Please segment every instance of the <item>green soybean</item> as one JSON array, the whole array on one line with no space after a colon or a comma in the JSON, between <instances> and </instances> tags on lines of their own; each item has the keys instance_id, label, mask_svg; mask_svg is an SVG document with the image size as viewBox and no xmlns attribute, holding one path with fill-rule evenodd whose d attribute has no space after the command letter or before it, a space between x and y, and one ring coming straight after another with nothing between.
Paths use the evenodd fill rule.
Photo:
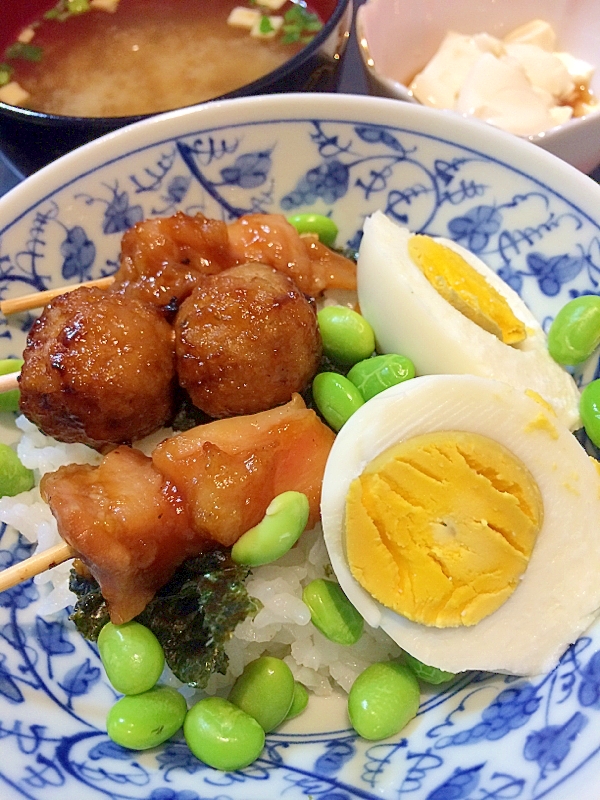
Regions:
<instances>
[{"instance_id":1,"label":"green soybean","mask_svg":"<svg viewBox=\"0 0 600 800\"><path fill-rule=\"evenodd\" d=\"M305 529L307 524L310 510L308 498L302 493L288 490L274 498L267 508L263 520L240 537L231 550L231 557L236 563L252 566L259 566L273 562L290 550Z\"/></svg>"},{"instance_id":2,"label":"green soybean","mask_svg":"<svg viewBox=\"0 0 600 800\"><path fill-rule=\"evenodd\" d=\"M122 698L110 709L107 718L107 734L115 742L124 747L136 750L144 750L157 746L174 735L184 722L187 710L186 701L180 693L171 687L164 686L153 688L143 694L129 695Z\"/></svg>"},{"instance_id":3,"label":"green soybean","mask_svg":"<svg viewBox=\"0 0 600 800\"><path fill-rule=\"evenodd\" d=\"M303 600L310 610L312 622L321 632L328 639L339 644L350 645L358 641L362 635L364 624L363 618L347 598L337 583L323 579L317 579L310 582L303 590Z\"/></svg>"},{"instance_id":4,"label":"green soybean","mask_svg":"<svg viewBox=\"0 0 600 800\"><path fill-rule=\"evenodd\" d=\"M325 355L336 363L343 365L352 365L370 356L375 348L375 339L373 329L364 317L346 306L331 305L323 308L317 313L317 318Z\"/></svg>"},{"instance_id":5,"label":"green soybean","mask_svg":"<svg viewBox=\"0 0 600 800\"><path fill-rule=\"evenodd\" d=\"M438 668L427 665L408 653L404 653L404 661L419 680L434 685L446 682L455 678L455 673L442 670Z\"/></svg>"},{"instance_id":6,"label":"green soybean","mask_svg":"<svg viewBox=\"0 0 600 800\"><path fill-rule=\"evenodd\" d=\"M145 692L153 687L158 680L164 668L164 652L158 640L151 630L134 620L120 625L109 622L101 629L98 639L98 645L100 656L110 682L117 691L127 695L135 695Z\"/></svg>"},{"instance_id":7,"label":"green soybean","mask_svg":"<svg viewBox=\"0 0 600 800\"><path fill-rule=\"evenodd\" d=\"M294 718L302 713L307 707L309 697L308 692L305 686L297 681L294 681L294 691L292 704L285 718L287 720Z\"/></svg>"},{"instance_id":8,"label":"green soybean","mask_svg":"<svg viewBox=\"0 0 600 800\"><path fill-rule=\"evenodd\" d=\"M14 389L0 394L0 412L17 412L19 409L19 400L20 394L19 389ZM9 358L0 360L0 375L8 374L16 372L20 370L24 363L22 359Z\"/></svg>"},{"instance_id":9,"label":"green soybean","mask_svg":"<svg viewBox=\"0 0 600 800\"><path fill-rule=\"evenodd\" d=\"M388 388L415 377L415 368L413 362L405 356L393 354L375 356L361 361L351 368L347 375L348 379L357 387L362 397L366 401Z\"/></svg>"},{"instance_id":10,"label":"green soybean","mask_svg":"<svg viewBox=\"0 0 600 800\"><path fill-rule=\"evenodd\" d=\"M288 220L296 229L300 234L305 233L312 233L316 234L321 242L329 247L333 247L338 233L338 228L334 221L329 217L320 214L312 213L303 213L290 216Z\"/></svg>"},{"instance_id":11,"label":"green soybean","mask_svg":"<svg viewBox=\"0 0 600 800\"><path fill-rule=\"evenodd\" d=\"M263 656L246 665L243 672L236 680L229 694L229 701L254 718L267 733L275 729L286 717L291 707L294 695L294 680L291 670L283 660L270 656Z\"/></svg>"},{"instance_id":12,"label":"green soybean","mask_svg":"<svg viewBox=\"0 0 600 800\"><path fill-rule=\"evenodd\" d=\"M249 765L258 757L264 746L265 734L263 729L254 718L224 698L214 696L202 699L191 708L186 717L184 725L184 733L187 744L194 755L208 765L216 769L227 771L241 769Z\"/></svg>"},{"instance_id":13,"label":"green soybean","mask_svg":"<svg viewBox=\"0 0 600 800\"><path fill-rule=\"evenodd\" d=\"M5 496L15 496L22 492L27 491L33 487L35 482L33 472L25 467L21 462L16 452L8 445L0 443L0 497Z\"/></svg>"},{"instance_id":14,"label":"green soybean","mask_svg":"<svg viewBox=\"0 0 600 800\"><path fill-rule=\"evenodd\" d=\"M380 740L396 734L416 715L419 705L419 684L414 674L407 666L392 662L379 662L369 666L358 676L350 690L348 698L348 711L351 723L358 734L367 740Z\"/></svg>"},{"instance_id":15,"label":"green soybean","mask_svg":"<svg viewBox=\"0 0 600 800\"><path fill-rule=\"evenodd\" d=\"M581 395L579 408L581 417L586 434L596 447L600 447L600 378L588 384L583 390Z\"/></svg>"},{"instance_id":16,"label":"green soybean","mask_svg":"<svg viewBox=\"0 0 600 800\"><path fill-rule=\"evenodd\" d=\"M316 375L313 381L312 388L313 397L318 409L326 421L335 431L339 431L345 423L360 406L364 404L364 400L355 385L344 376L331 372L323 372Z\"/></svg>"},{"instance_id":17,"label":"green soybean","mask_svg":"<svg viewBox=\"0 0 600 800\"><path fill-rule=\"evenodd\" d=\"M576 365L586 360L600 344L600 297L595 295L585 295L571 300L558 312L548 332L548 350L553 359L563 365Z\"/></svg>"}]
</instances>

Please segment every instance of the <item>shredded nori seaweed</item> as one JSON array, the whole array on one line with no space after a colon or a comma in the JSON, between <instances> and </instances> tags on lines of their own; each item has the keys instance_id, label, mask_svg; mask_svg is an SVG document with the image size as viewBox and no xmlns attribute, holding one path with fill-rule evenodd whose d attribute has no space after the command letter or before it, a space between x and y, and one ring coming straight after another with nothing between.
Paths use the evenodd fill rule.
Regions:
<instances>
[{"instance_id":1,"label":"shredded nori seaweed","mask_svg":"<svg viewBox=\"0 0 600 800\"><path fill-rule=\"evenodd\" d=\"M110 619L106 602L95 579L91 576L81 574L74 569L70 569L69 588L78 598L70 618L75 624L79 632L88 640L96 641L101 629Z\"/></svg>"},{"instance_id":2,"label":"shredded nori seaweed","mask_svg":"<svg viewBox=\"0 0 600 800\"><path fill-rule=\"evenodd\" d=\"M175 413L173 418L170 423L174 430L180 432L188 430L199 425L214 421L210 417L198 408L194 406L187 392L180 388L176 391L175 398Z\"/></svg>"},{"instance_id":3,"label":"shredded nori seaweed","mask_svg":"<svg viewBox=\"0 0 600 800\"><path fill-rule=\"evenodd\" d=\"M234 563L227 550L216 548L183 562L169 582L163 586L136 620L151 629L163 647L167 664L180 680L193 686L204 688L212 672L226 673L228 662L224 647L239 622L257 611L256 601L248 596L245 583L249 570ZM70 617L85 638L95 641L103 625L109 621L108 608L95 579L81 576L71 570L70 588L79 598Z\"/></svg>"}]
</instances>

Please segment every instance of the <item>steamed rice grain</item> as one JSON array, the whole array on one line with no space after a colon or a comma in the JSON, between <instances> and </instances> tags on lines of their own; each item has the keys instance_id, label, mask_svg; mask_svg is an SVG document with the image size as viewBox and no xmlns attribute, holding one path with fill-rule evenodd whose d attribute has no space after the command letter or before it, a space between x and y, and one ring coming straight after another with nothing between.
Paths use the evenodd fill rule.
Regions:
<instances>
[{"instance_id":1,"label":"steamed rice grain","mask_svg":"<svg viewBox=\"0 0 600 800\"><path fill-rule=\"evenodd\" d=\"M275 563L253 569L246 585L250 595L260 601L260 609L254 618L247 618L238 625L226 647L229 663L227 675L212 675L206 690L209 694L226 692L246 664L264 654L274 655L284 660L292 670L294 677L317 695L329 696L337 685L347 692L358 675L372 662L399 657L401 650L384 632L366 626L360 641L351 646L338 645L326 639L311 622L309 609L302 600L302 589L313 579L333 577L320 526L303 534L296 546ZM98 464L101 457L97 452L81 444L64 444L44 435L24 417L19 417L16 424L23 433L17 451L22 463L35 472L37 485L45 472L53 471L67 463ZM62 541L49 507L41 498L37 486L17 496L0 498L0 520L23 535L30 542L37 542L37 553ZM76 598L68 588L70 560L35 578L45 594L39 608L40 615L53 615L74 604ZM147 454L172 431L163 429L136 445ZM183 685L172 675L166 674L162 680L181 689ZM196 692L191 688L187 694L192 698Z\"/></svg>"}]
</instances>

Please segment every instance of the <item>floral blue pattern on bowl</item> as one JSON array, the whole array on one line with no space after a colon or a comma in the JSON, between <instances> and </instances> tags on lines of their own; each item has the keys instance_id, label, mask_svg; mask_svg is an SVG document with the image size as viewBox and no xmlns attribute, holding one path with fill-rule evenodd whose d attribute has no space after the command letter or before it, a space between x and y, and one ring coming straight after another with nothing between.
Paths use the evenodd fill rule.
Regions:
<instances>
[{"instance_id":1,"label":"floral blue pattern on bowl","mask_svg":"<svg viewBox=\"0 0 600 800\"><path fill-rule=\"evenodd\" d=\"M566 300L583 293L597 293L600 277L600 189L588 179L534 147L488 128L425 109L372 98L302 96L224 102L158 117L83 148L37 174L0 200L0 298L9 297L111 274L116 269L121 234L138 219L182 211L230 219L242 213L310 211L331 214L340 228L339 243L357 248L364 218L378 208L411 229L450 237L478 254L518 291L546 326ZM151 752L135 753L111 743L104 730L104 715L116 696L104 677L95 647L81 639L63 615L45 618L38 613L41 588L30 580L0 595L0 798L110 800L269 800L273 798L329 800L513 800L597 798L600 781L600 626L596 626L569 649L551 674L527 679L479 673L464 674L448 685L424 693L418 717L396 738L376 743L360 740L350 729L340 700L332 699L281 732L269 735L264 752L254 765L230 775L212 771L195 758L180 737ZM33 314L24 314L0 323L1 357L20 354ZM28 556L30 547L5 528L0 539L0 569ZM3 419L2 434L7 441L15 438L11 419ZM586 380L596 372L592 363L583 373Z\"/></svg>"}]
</instances>

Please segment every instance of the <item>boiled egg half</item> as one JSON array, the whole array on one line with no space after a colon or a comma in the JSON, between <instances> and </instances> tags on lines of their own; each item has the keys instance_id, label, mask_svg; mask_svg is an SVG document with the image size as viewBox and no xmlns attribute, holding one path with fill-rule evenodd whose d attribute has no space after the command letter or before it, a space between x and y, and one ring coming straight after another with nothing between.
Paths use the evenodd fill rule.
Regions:
<instances>
[{"instance_id":1,"label":"boiled egg half","mask_svg":"<svg viewBox=\"0 0 600 800\"><path fill-rule=\"evenodd\" d=\"M414 234L393 222L381 212L377 212L366 220L358 258L357 276L359 304L363 315L373 327L378 351L385 353L399 353L412 359L418 374L472 374L504 381L523 391L531 389L550 403L562 423L573 431L580 426L578 389L571 375L553 360L548 352L545 332L519 296L481 260L451 240Z\"/></svg>"},{"instance_id":2,"label":"boiled egg half","mask_svg":"<svg viewBox=\"0 0 600 800\"><path fill-rule=\"evenodd\" d=\"M591 624L600 606L600 477L596 465L550 407L537 393L486 377L467 375L432 375L419 377L388 389L364 404L339 431L327 462L322 491L322 521L325 540L333 568L344 592L370 625L384 629L402 648L426 664L453 672L476 669L522 675L536 674L552 669L565 649Z\"/></svg>"}]
</instances>

